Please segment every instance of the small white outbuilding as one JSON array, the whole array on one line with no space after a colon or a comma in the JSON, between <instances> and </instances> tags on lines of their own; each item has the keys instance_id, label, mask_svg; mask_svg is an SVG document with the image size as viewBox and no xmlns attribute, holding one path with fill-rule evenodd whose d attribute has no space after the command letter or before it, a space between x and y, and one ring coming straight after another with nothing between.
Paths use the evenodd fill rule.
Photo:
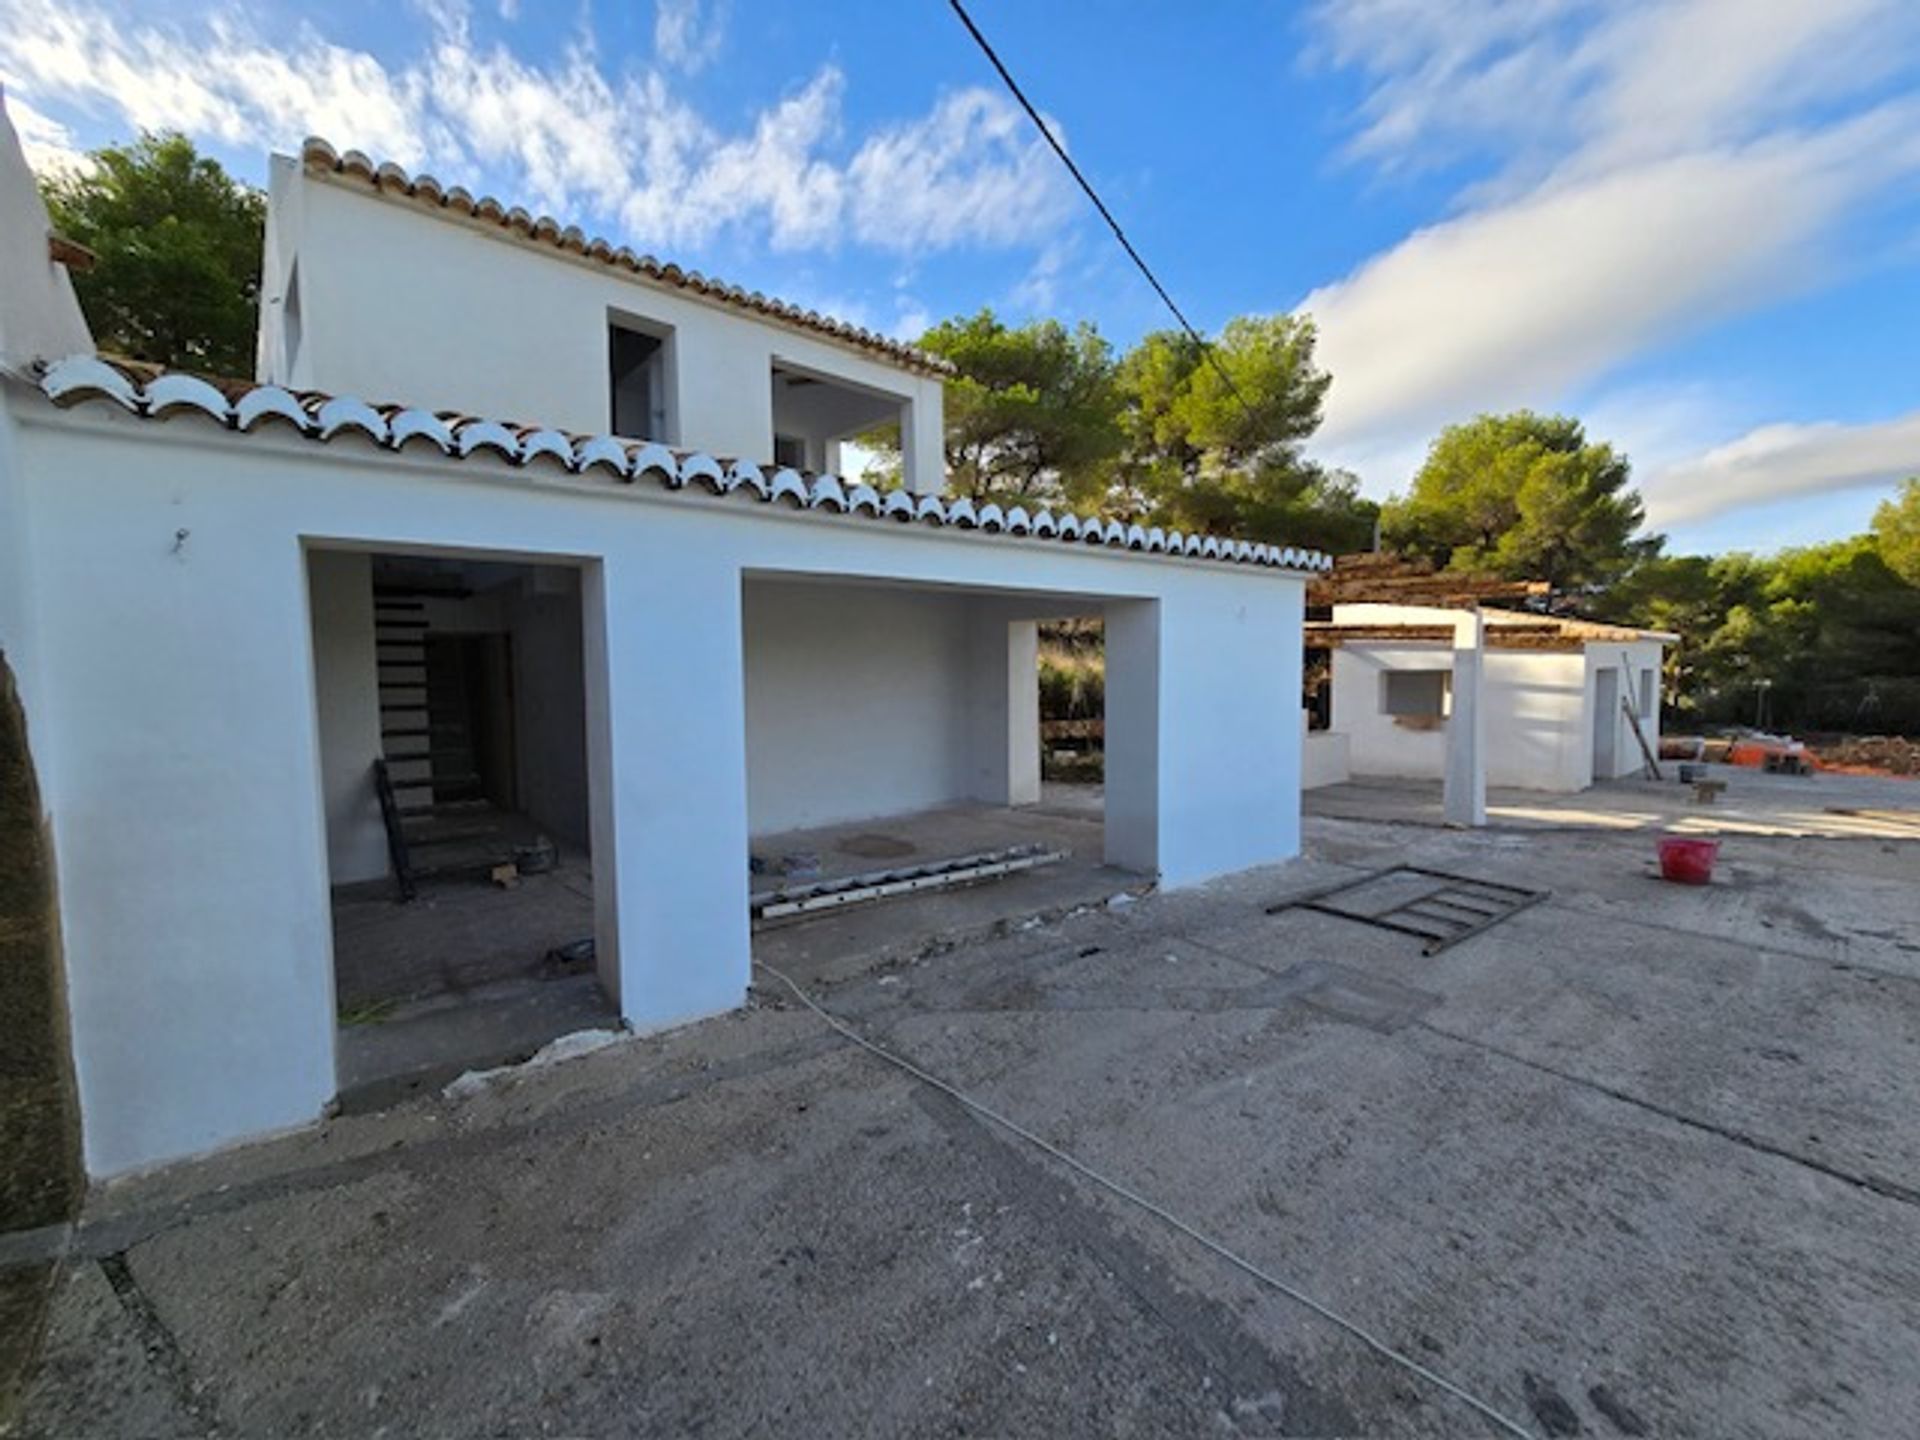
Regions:
<instances>
[{"instance_id":1,"label":"small white outbuilding","mask_svg":"<svg viewBox=\"0 0 1920 1440\"><path fill-rule=\"evenodd\" d=\"M19 683L51 830L88 1171L109 1175L314 1121L338 1091L333 894L388 865L376 761L427 810L469 781L591 853L594 964L608 1003L636 1030L673 1025L740 1005L750 977L749 851L756 834L971 800L1018 807L1038 791L1034 624L1052 616L1100 616L1107 646L1105 857L1175 887L1298 851L1301 749L1291 717L1299 692L1304 578L1327 563L1312 553L941 497L941 362L903 346L320 143L274 164L258 377L220 382L95 357L13 133L0 113L0 646ZM833 474L839 441L889 418L905 437L905 486L882 494ZM464 776L442 770L437 693L456 697Z\"/></svg>"},{"instance_id":2,"label":"small white outbuilding","mask_svg":"<svg viewBox=\"0 0 1920 1440\"><path fill-rule=\"evenodd\" d=\"M1353 777L1444 779L1466 749L1477 751L1485 785L1564 793L1640 771L1648 752L1658 754L1663 650L1677 638L1669 634L1553 616L1496 610L1397 604L1335 604L1331 620L1308 625L1308 643L1331 651L1330 733L1343 737L1348 770ZM1465 747L1458 729L1477 722L1478 743Z\"/></svg>"}]
</instances>

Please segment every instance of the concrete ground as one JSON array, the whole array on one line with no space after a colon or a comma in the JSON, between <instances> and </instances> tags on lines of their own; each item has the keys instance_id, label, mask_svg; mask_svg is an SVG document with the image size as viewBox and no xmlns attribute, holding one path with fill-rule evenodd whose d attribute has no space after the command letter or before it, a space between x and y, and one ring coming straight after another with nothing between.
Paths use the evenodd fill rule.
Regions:
<instances>
[{"instance_id":1,"label":"concrete ground","mask_svg":"<svg viewBox=\"0 0 1920 1440\"><path fill-rule=\"evenodd\" d=\"M1897 840L1727 836L1714 886L1687 890L1653 879L1650 836L1634 829L1455 832L1409 824L1314 818L1305 860L1198 890L1079 910L857 967L815 962L810 988L861 1033L962 1088L1484 1399L1532 1435L1853 1437L1912 1433L1920 1379L1920 847ZM36 1436L647 1434L1456 1436L1499 1433L1465 1404L950 1098L852 1046L765 976L748 1010L507 1079L459 1101L438 1096L107 1188L94 1196L68 1256L39 1373L12 1433ZM1550 900L1429 960L1409 937L1269 903L1403 860L1551 890Z\"/></svg>"},{"instance_id":2,"label":"concrete ground","mask_svg":"<svg viewBox=\"0 0 1920 1440\"><path fill-rule=\"evenodd\" d=\"M524 1061L557 1037L579 1030L620 1028L620 1017L586 966L557 970L543 961L551 948L594 934L591 878L586 855L566 850L554 872L527 876L505 891L470 875L422 881L418 898L402 905L386 883L343 889L334 896L336 979L342 1023L336 1039L341 1108L362 1114L439 1088L463 1072ZM763 926L758 945L766 958L810 977L862 968L993 934L1036 915L1056 915L1145 885L1141 877L1103 865L1100 787L1051 787L1040 805L1015 810L975 804L764 837L753 850L775 858L802 853L816 857L823 878L918 864L1022 844L1044 844L1065 856L1061 861L995 881ZM756 890L788 882L762 875L751 882Z\"/></svg>"},{"instance_id":3,"label":"concrete ground","mask_svg":"<svg viewBox=\"0 0 1920 1440\"><path fill-rule=\"evenodd\" d=\"M819 856L823 878L907 866L1023 845L1044 845L1064 855L1060 861L979 884L929 892L831 912L765 922L756 928L755 956L809 983L857 974L884 965L905 963L954 946L1001 936L1017 926L1062 917L1071 911L1152 888L1144 876L1105 865L1100 786L1046 786L1040 804L1013 809L978 805L953 806L912 815L793 833L756 841L755 853L775 856L803 852ZM777 888L782 880L755 876L754 891Z\"/></svg>"},{"instance_id":4,"label":"concrete ground","mask_svg":"<svg viewBox=\"0 0 1920 1440\"><path fill-rule=\"evenodd\" d=\"M548 949L594 934L592 873L585 853L567 849L553 871L521 877L508 889L471 875L422 880L415 900L400 902L389 880L336 889L332 902L336 999L344 1020L375 1013L392 1004L465 991L536 972Z\"/></svg>"},{"instance_id":5,"label":"concrete ground","mask_svg":"<svg viewBox=\"0 0 1920 1440\"><path fill-rule=\"evenodd\" d=\"M1692 788L1677 782L1677 762L1664 762L1666 780L1631 778L1600 784L1572 796L1494 787L1488 791L1488 823L1502 828L1595 828L1707 835L1743 834L1920 841L1920 780L1823 772L1807 776L1771 774L1743 767L1713 765L1704 767L1709 776L1727 786L1711 803L1694 800ZM1439 781L1358 779L1306 792L1303 805L1309 815L1355 820L1378 820L1437 825L1443 823L1442 788Z\"/></svg>"},{"instance_id":6,"label":"concrete ground","mask_svg":"<svg viewBox=\"0 0 1920 1440\"><path fill-rule=\"evenodd\" d=\"M594 935L592 884L587 855L567 849L553 871L521 877L512 888L500 888L471 873L420 880L417 898L402 904L388 881L340 888L333 895L336 1000L340 1022L335 1041L341 1105L350 1111L366 1111L438 1087L469 1068L483 1068L525 1059L553 1039L574 1030L617 1026L620 1017L591 974L545 963L550 950Z\"/></svg>"}]
</instances>

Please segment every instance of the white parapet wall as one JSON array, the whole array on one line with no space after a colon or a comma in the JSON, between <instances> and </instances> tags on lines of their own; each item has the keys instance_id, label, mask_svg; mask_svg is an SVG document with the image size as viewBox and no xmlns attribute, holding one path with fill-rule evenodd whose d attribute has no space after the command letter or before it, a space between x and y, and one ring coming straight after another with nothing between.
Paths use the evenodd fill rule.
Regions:
<instances>
[{"instance_id":1,"label":"white parapet wall","mask_svg":"<svg viewBox=\"0 0 1920 1440\"><path fill-rule=\"evenodd\" d=\"M318 703L311 558L319 552L385 550L569 566L579 577L591 821L602 982L636 1030L658 1029L738 1006L749 982L748 849L755 803L784 819L882 807L910 773L938 775L925 792L1012 794L1022 786L1005 721L1028 617L1082 607L1105 615L1108 641L1108 858L1181 886L1297 853L1302 751L1294 724L1273 735L1272 715L1299 711L1303 577L1298 571L813 509L549 464L386 448L346 430L323 444L278 421L241 435L193 412L165 421L137 418L109 399L62 410L30 386L6 382L1 527L32 534L20 586L30 603L0 613L0 644L36 657L22 682L55 844L88 1168L109 1175L315 1120L336 1091L323 708ZM1006 681L997 741L949 713L969 703L953 669ZM871 624L846 607L851 588L867 584L953 596ZM847 657L863 641L897 656L919 645L942 660L892 674L909 696L884 697L878 667Z\"/></svg>"},{"instance_id":2,"label":"white parapet wall","mask_svg":"<svg viewBox=\"0 0 1920 1440\"><path fill-rule=\"evenodd\" d=\"M319 389L461 413L529 420L588 435L612 430L608 327L618 324L644 330L663 340L665 434L632 434L722 456L774 458L774 370L784 367L890 404L903 420L903 476L910 489L937 494L944 482L942 379L862 346L556 246L516 228L426 203L404 189L310 167L288 156L272 161L260 352L261 377L302 389Z\"/></svg>"}]
</instances>

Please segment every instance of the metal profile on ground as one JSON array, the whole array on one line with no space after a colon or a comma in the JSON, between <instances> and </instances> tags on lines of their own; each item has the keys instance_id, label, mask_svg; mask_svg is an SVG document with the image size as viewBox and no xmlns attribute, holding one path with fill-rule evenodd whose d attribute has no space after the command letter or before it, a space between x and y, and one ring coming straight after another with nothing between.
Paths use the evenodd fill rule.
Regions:
<instances>
[{"instance_id":1,"label":"metal profile on ground","mask_svg":"<svg viewBox=\"0 0 1920 1440\"><path fill-rule=\"evenodd\" d=\"M1403 863L1267 906L1266 914L1302 909L1421 938L1423 955L1432 956L1474 936L1549 898L1552 891L1534 889ZM1437 882L1417 896L1369 913L1332 904L1333 899L1404 876Z\"/></svg>"},{"instance_id":2,"label":"metal profile on ground","mask_svg":"<svg viewBox=\"0 0 1920 1440\"><path fill-rule=\"evenodd\" d=\"M1063 861L1070 853L1042 845L1025 845L971 854L916 866L865 872L752 895L749 910L754 921L793 918L904 895L976 883Z\"/></svg>"}]
</instances>

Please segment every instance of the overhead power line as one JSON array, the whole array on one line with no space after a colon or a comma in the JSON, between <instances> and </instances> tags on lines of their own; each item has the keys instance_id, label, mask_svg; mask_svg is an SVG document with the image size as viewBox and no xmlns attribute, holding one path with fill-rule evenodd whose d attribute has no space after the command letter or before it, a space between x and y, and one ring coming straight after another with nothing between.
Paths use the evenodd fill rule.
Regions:
<instances>
[{"instance_id":1,"label":"overhead power line","mask_svg":"<svg viewBox=\"0 0 1920 1440\"><path fill-rule=\"evenodd\" d=\"M1244 410L1257 431L1261 421L1219 359L1214 347L1186 316L1127 235L1122 226L1044 120L960 1L949 0L950 6L1012 94L1112 232L1113 236L1188 336L1195 342L1225 385Z\"/></svg>"}]
</instances>

